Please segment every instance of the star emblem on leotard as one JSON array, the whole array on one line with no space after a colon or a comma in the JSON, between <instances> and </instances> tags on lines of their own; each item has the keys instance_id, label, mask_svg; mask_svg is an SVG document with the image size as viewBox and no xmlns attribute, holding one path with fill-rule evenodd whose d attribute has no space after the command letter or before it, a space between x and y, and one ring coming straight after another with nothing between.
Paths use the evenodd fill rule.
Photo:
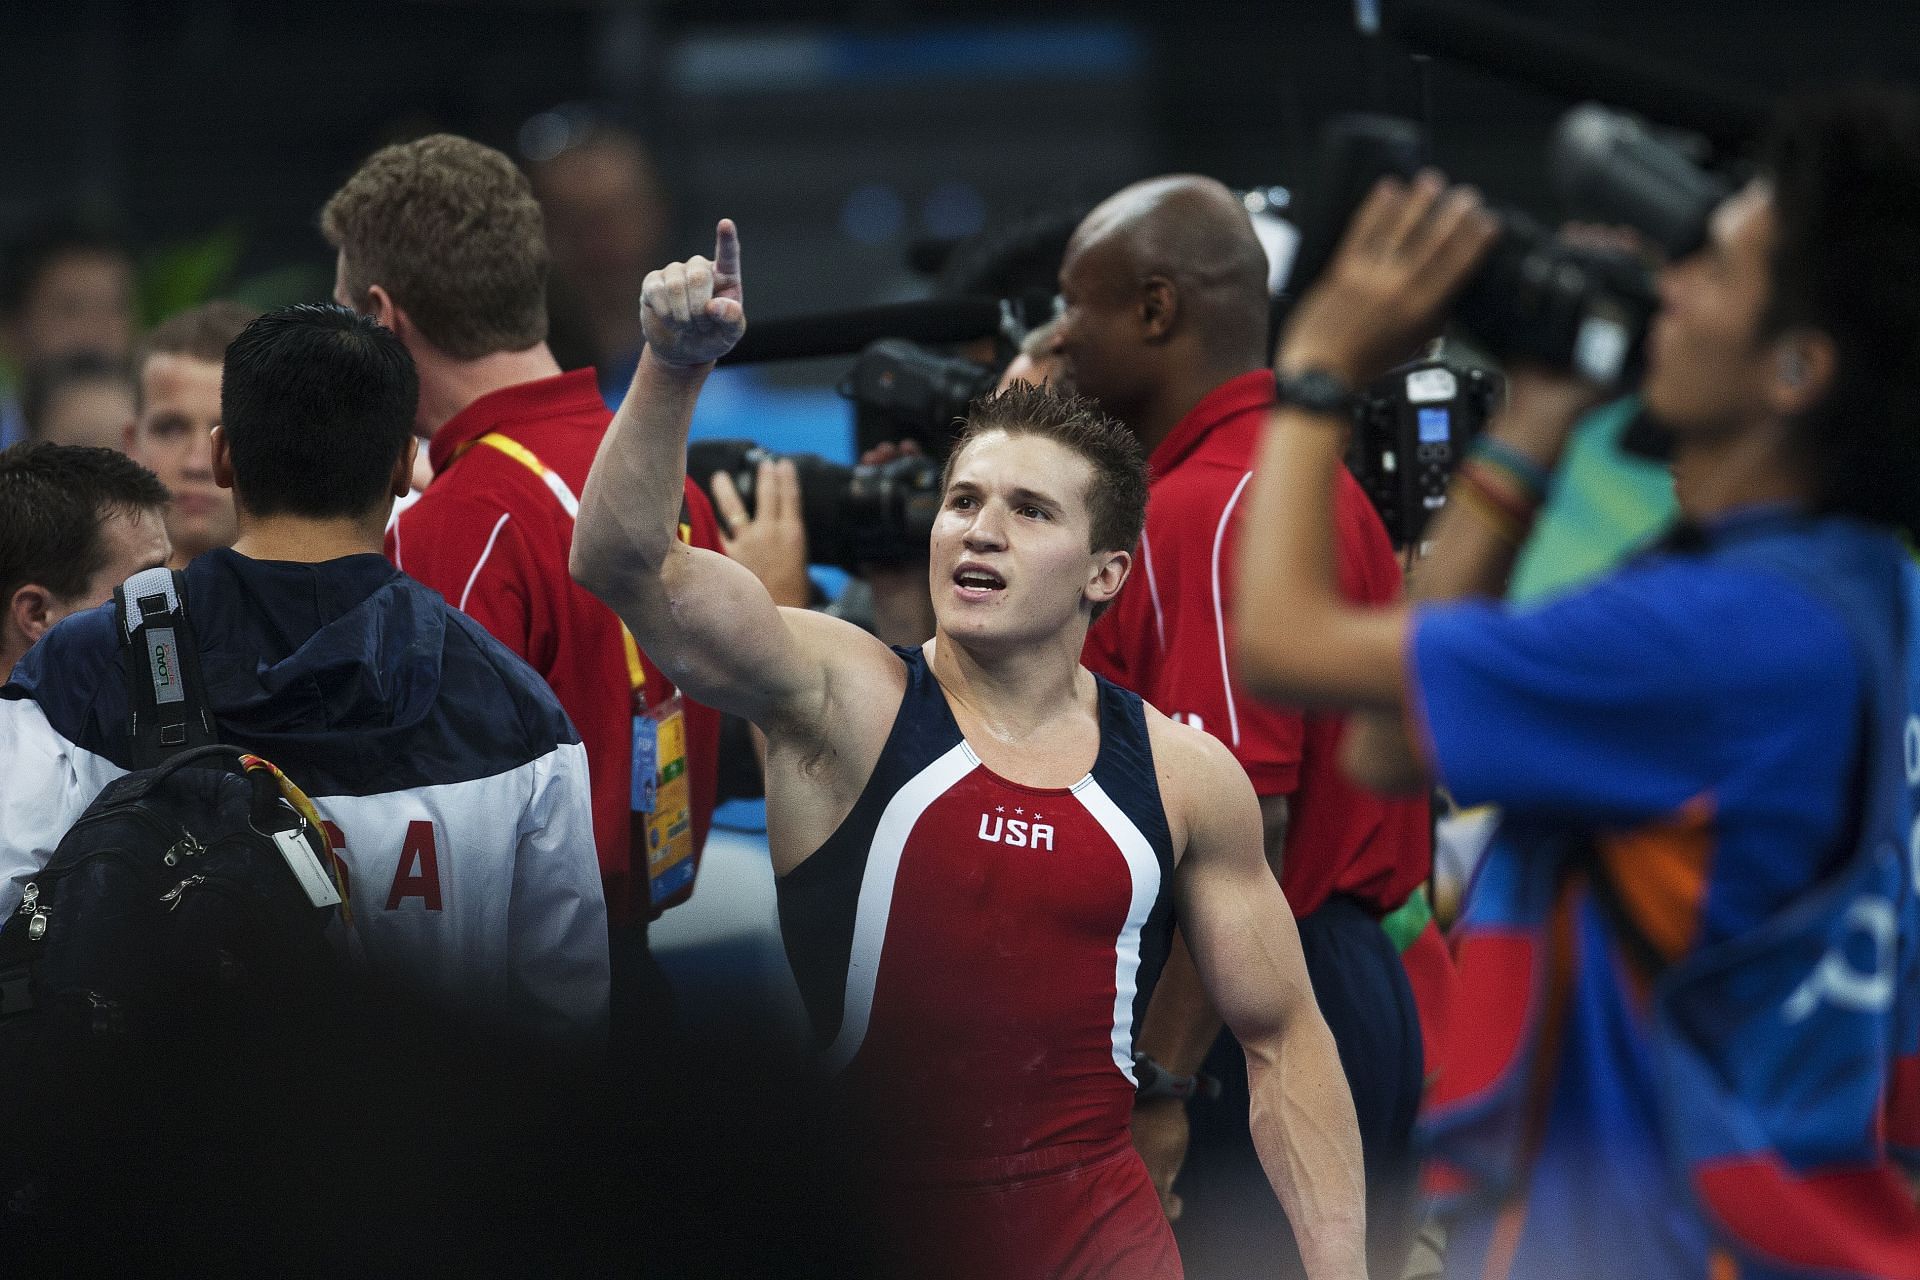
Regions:
<instances>
[{"instance_id":1,"label":"star emblem on leotard","mask_svg":"<svg viewBox=\"0 0 1920 1280\"><path fill-rule=\"evenodd\" d=\"M1023 808L1017 807L1016 806L1015 811L1016 814L1022 814L1025 812Z\"/></svg>"},{"instance_id":2,"label":"star emblem on leotard","mask_svg":"<svg viewBox=\"0 0 1920 1280\"><path fill-rule=\"evenodd\" d=\"M1005 806L996 806L995 813L1005 813Z\"/></svg>"}]
</instances>

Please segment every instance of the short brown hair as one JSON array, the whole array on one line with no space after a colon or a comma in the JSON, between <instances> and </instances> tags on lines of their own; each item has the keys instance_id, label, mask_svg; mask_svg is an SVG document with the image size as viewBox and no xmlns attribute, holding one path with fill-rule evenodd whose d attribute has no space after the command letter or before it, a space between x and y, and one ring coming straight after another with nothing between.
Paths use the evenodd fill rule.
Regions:
<instances>
[{"instance_id":1,"label":"short brown hair","mask_svg":"<svg viewBox=\"0 0 1920 1280\"><path fill-rule=\"evenodd\" d=\"M215 300L177 313L161 322L138 343L131 366L137 408L143 408L144 387L143 380L148 361L154 356L175 355L218 365L223 364L226 349L245 327L261 314L258 310L235 301Z\"/></svg>"},{"instance_id":2,"label":"short brown hair","mask_svg":"<svg viewBox=\"0 0 1920 1280\"><path fill-rule=\"evenodd\" d=\"M1139 440L1130 430L1102 412L1094 400L1021 382L973 401L942 475L943 492L951 477L954 461L975 439L998 430L1011 436L1028 435L1049 439L1087 460L1095 471L1087 497L1091 520L1090 551L1133 551L1144 529L1149 487L1149 471Z\"/></svg>"},{"instance_id":3,"label":"short brown hair","mask_svg":"<svg viewBox=\"0 0 1920 1280\"><path fill-rule=\"evenodd\" d=\"M549 260L541 212L525 176L502 152L457 135L437 134L380 149L326 203L321 215L321 232L344 259L344 282L354 306L365 311L371 285L383 287L429 342L451 357L464 360L532 347L547 336L546 282Z\"/></svg>"},{"instance_id":4,"label":"short brown hair","mask_svg":"<svg viewBox=\"0 0 1920 1280\"><path fill-rule=\"evenodd\" d=\"M237 302L216 300L176 313L159 324L141 341L136 350L135 369L140 370L149 357L164 354L178 355L216 364L223 362L227 347L251 321L260 315L260 311Z\"/></svg>"}]
</instances>

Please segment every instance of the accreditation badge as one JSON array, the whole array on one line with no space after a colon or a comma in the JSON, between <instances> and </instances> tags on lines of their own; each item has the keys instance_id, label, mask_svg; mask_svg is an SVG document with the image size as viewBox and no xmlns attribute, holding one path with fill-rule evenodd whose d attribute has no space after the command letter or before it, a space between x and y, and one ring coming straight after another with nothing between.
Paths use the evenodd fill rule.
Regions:
<instances>
[{"instance_id":1,"label":"accreditation badge","mask_svg":"<svg viewBox=\"0 0 1920 1280\"><path fill-rule=\"evenodd\" d=\"M659 906L685 891L693 880L696 868L691 813L691 791L687 771L687 748L683 697L677 693L656 706L636 713L633 720L632 809L646 833L648 885L651 904Z\"/></svg>"}]
</instances>

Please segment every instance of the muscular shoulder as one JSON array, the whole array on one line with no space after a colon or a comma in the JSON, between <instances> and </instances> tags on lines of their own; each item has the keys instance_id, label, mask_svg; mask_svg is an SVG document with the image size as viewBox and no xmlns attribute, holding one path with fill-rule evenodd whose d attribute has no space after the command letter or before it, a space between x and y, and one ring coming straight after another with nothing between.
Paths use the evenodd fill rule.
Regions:
<instances>
[{"instance_id":1,"label":"muscular shoulder","mask_svg":"<svg viewBox=\"0 0 1920 1280\"><path fill-rule=\"evenodd\" d=\"M1194 832L1242 807L1257 820L1258 802L1245 771L1225 744L1208 732L1172 720L1149 705L1143 705L1163 803L1177 854L1185 850Z\"/></svg>"},{"instance_id":2,"label":"muscular shoulder","mask_svg":"<svg viewBox=\"0 0 1920 1280\"><path fill-rule=\"evenodd\" d=\"M812 747L829 747L843 751L860 740L876 736L883 743L908 683L907 663L873 635L846 621L810 609L780 608L780 614L795 641L799 660L813 666L818 676L817 698L788 709L777 723L768 727L770 734Z\"/></svg>"}]
</instances>

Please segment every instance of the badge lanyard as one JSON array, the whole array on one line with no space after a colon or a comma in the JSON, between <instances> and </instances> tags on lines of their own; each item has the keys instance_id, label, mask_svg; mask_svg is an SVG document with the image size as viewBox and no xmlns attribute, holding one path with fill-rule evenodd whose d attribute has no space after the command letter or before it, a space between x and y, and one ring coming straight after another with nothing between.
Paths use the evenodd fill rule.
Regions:
<instances>
[{"instance_id":1,"label":"badge lanyard","mask_svg":"<svg viewBox=\"0 0 1920 1280\"><path fill-rule=\"evenodd\" d=\"M623 621L621 633L631 692L632 738L631 807L636 825L646 833L648 898L655 907L683 892L692 882L695 869L683 697L678 692L649 708L645 695L646 675L635 639ZM578 521L579 501L562 477L516 439L490 432L473 443L490 446L525 466L543 481L571 520ZM690 540L690 529L684 523L679 527L682 541Z\"/></svg>"}]
</instances>

